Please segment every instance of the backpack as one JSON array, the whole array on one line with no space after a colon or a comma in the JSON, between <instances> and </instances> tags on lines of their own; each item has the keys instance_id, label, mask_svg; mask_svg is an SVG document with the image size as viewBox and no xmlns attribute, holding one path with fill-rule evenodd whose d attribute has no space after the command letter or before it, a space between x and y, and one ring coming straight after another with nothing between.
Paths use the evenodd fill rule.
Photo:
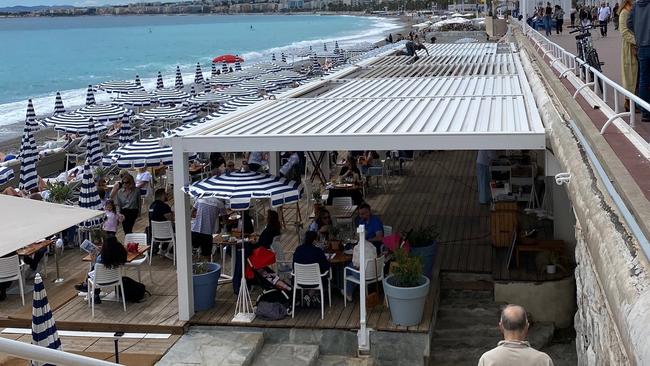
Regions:
<instances>
[{"instance_id":1,"label":"backpack","mask_svg":"<svg viewBox=\"0 0 650 366\"><path fill-rule=\"evenodd\" d=\"M129 277L122 277L122 281L124 289L124 294L126 301L131 302L141 302L144 298L146 293L147 294L151 295L146 289L145 285L132 279Z\"/></svg>"}]
</instances>

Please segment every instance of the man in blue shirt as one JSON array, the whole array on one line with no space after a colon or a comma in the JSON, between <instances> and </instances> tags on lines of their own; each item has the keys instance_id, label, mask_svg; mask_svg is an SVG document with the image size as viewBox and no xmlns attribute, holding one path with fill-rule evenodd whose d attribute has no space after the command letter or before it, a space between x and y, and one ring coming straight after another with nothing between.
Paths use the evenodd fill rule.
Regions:
<instances>
[{"instance_id":1,"label":"man in blue shirt","mask_svg":"<svg viewBox=\"0 0 650 366\"><path fill-rule=\"evenodd\" d=\"M376 215L372 215L370 206L366 203L362 203L358 209L358 217L355 224L357 226L363 224L365 227L365 239L373 243L377 250L377 254L379 255L381 251L381 246L383 241L384 233L383 228L383 224L380 219Z\"/></svg>"}]
</instances>

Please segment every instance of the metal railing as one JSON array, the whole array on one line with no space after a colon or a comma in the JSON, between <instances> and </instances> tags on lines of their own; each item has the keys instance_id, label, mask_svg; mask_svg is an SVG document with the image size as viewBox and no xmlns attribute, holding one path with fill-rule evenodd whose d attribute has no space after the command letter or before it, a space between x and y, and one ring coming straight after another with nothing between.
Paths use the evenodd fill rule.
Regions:
<instances>
[{"instance_id":1,"label":"metal railing","mask_svg":"<svg viewBox=\"0 0 650 366\"><path fill-rule=\"evenodd\" d=\"M71 366L114 366L119 364L106 361L57 350L0 337L0 353L14 356L23 359L43 362L51 364Z\"/></svg>"},{"instance_id":2,"label":"metal railing","mask_svg":"<svg viewBox=\"0 0 650 366\"><path fill-rule=\"evenodd\" d=\"M536 48L543 52L545 56L549 57L551 66L556 68L560 73L560 77L566 77L571 74L581 81L582 85L576 86L577 89L573 96L574 100L580 92L584 89L590 88L594 96L600 99L605 106L610 98L613 97L613 114L606 114L608 120L601 129L600 133L603 134L609 125L618 118L629 117L629 124L633 129L636 125L636 109L639 107L650 111L650 104L610 79L585 61L576 56L550 40L523 21L521 23L524 34L535 44ZM620 104L620 97L628 98L630 102L629 111L622 111ZM645 146L650 148L650 145Z\"/></svg>"}]
</instances>

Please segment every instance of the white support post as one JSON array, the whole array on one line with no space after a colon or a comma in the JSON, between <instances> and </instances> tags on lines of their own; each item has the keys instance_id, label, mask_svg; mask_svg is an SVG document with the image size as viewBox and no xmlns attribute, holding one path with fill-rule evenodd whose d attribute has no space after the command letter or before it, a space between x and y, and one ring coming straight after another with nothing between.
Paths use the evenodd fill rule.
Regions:
<instances>
[{"instance_id":1,"label":"white support post","mask_svg":"<svg viewBox=\"0 0 650 366\"><path fill-rule=\"evenodd\" d=\"M275 151L271 151L270 153L269 151L269 173L275 176L277 176L279 168L279 152Z\"/></svg>"},{"instance_id":2,"label":"white support post","mask_svg":"<svg viewBox=\"0 0 650 366\"><path fill-rule=\"evenodd\" d=\"M366 321L366 288L365 275L366 271L365 248L365 226L360 224L356 231L359 235L359 251L360 291L360 327L358 331L358 350L362 353L366 353L370 351L369 336L369 332Z\"/></svg>"},{"instance_id":3,"label":"white support post","mask_svg":"<svg viewBox=\"0 0 650 366\"><path fill-rule=\"evenodd\" d=\"M189 198L183 191L183 187L190 183L188 153L184 152L182 139L176 136L172 141L174 189L174 197L176 236L175 254L177 258L177 279L179 316L179 320L184 321L189 321L194 314L192 272L192 259L190 246L191 242L190 229L190 206Z\"/></svg>"}]
</instances>

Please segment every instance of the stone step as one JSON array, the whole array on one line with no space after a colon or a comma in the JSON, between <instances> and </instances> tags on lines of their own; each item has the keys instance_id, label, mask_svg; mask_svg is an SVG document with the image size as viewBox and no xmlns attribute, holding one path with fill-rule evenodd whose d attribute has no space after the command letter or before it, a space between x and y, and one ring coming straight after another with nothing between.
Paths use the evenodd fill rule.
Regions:
<instances>
[{"instance_id":1,"label":"stone step","mask_svg":"<svg viewBox=\"0 0 650 366\"><path fill-rule=\"evenodd\" d=\"M207 327L192 327L167 352L156 365L161 366L199 365L216 366L246 366L251 364L257 354L263 348L264 340L263 332L231 332L211 329Z\"/></svg>"},{"instance_id":2,"label":"stone step","mask_svg":"<svg viewBox=\"0 0 650 366\"><path fill-rule=\"evenodd\" d=\"M321 355L318 359L316 363L317 366L373 366L374 362L372 358L368 357L357 357L335 356L331 355L325 356Z\"/></svg>"},{"instance_id":3,"label":"stone step","mask_svg":"<svg viewBox=\"0 0 650 366\"><path fill-rule=\"evenodd\" d=\"M288 365L297 366L311 366L316 365L319 355L319 345L283 344L277 343L275 344L265 344L252 363L253 366L284 366Z\"/></svg>"},{"instance_id":4,"label":"stone step","mask_svg":"<svg viewBox=\"0 0 650 366\"><path fill-rule=\"evenodd\" d=\"M442 304L439 307L437 317L438 319L447 318L464 318L474 320L483 323L483 322L495 324L499 321L501 309L499 305L495 304L483 307L484 306L470 307L459 307L454 305Z\"/></svg>"},{"instance_id":5,"label":"stone step","mask_svg":"<svg viewBox=\"0 0 650 366\"><path fill-rule=\"evenodd\" d=\"M433 333L435 338L432 341L432 346L446 349L451 348L463 349L466 348L477 348L484 347L491 348L497 345L497 343L503 338L498 334L481 335L467 336L468 335L454 337L448 336L441 336L437 333Z\"/></svg>"},{"instance_id":6,"label":"stone step","mask_svg":"<svg viewBox=\"0 0 650 366\"><path fill-rule=\"evenodd\" d=\"M493 302L494 298L493 291L477 290L470 290L448 289L441 289L441 301L468 301L489 302Z\"/></svg>"},{"instance_id":7,"label":"stone step","mask_svg":"<svg viewBox=\"0 0 650 366\"><path fill-rule=\"evenodd\" d=\"M487 347L464 347L460 348L440 347L433 346L431 352L431 365L455 365L460 366L469 365L476 366L481 355L495 346Z\"/></svg>"}]
</instances>

